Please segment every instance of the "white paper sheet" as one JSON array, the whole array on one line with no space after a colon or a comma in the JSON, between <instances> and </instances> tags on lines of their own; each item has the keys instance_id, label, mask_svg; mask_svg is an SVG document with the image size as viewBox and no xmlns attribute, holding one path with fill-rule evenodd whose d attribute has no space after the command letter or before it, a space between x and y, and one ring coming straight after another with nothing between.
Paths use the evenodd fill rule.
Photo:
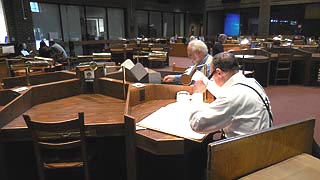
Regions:
<instances>
[{"instance_id":1,"label":"white paper sheet","mask_svg":"<svg viewBox=\"0 0 320 180\"><path fill-rule=\"evenodd\" d=\"M196 139L198 140L204 138L205 134L201 134L196 132L192 130L189 123L189 119L192 111L191 110L194 106L198 106L199 108L199 104L195 104L191 102L185 102L183 103L179 102L175 102L177 103L173 103L161 108L144 119L138 123L137 124L138 126L145 127L151 129L160 131L166 133L189 139Z\"/></svg>"}]
</instances>

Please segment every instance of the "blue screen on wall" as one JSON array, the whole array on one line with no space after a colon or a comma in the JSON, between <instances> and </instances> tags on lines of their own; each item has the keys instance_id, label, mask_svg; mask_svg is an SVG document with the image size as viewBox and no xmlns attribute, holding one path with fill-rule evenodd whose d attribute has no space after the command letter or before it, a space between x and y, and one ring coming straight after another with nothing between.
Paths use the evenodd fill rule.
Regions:
<instances>
[{"instance_id":1,"label":"blue screen on wall","mask_svg":"<svg viewBox=\"0 0 320 180\"><path fill-rule=\"evenodd\" d=\"M239 36L240 34L240 16L241 15L232 13L228 13L225 15L224 32L227 36Z\"/></svg>"}]
</instances>

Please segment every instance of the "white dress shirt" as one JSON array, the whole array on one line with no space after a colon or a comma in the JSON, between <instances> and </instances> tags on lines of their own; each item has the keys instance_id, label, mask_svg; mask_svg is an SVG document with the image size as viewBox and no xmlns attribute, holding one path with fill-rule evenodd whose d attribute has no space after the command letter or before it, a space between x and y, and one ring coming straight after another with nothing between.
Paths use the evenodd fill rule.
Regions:
<instances>
[{"instance_id":1,"label":"white dress shirt","mask_svg":"<svg viewBox=\"0 0 320 180\"><path fill-rule=\"evenodd\" d=\"M265 105L257 93L252 89L243 85L237 84L240 83L246 84L257 90L263 98L270 104L265 92L256 80L252 78L247 78L241 73L237 73L230 78L222 87L218 87L210 82L208 85L209 90L217 99L213 102L193 111L190 117L190 125L193 130L200 133L210 133L218 130L223 129L227 137L230 137L244 134L269 127L272 123L269 117L268 111Z\"/></svg>"}]
</instances>

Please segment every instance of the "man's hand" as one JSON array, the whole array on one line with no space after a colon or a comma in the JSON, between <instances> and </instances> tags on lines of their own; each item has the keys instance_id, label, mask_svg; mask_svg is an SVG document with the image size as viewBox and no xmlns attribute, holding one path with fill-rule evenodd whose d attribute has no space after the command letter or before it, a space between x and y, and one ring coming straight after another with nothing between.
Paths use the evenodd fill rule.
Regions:
<instances>
[{"instance_id":1,"label":"man's hand","mask_svg":"<svg viewBox=\"0 0 320 180\"><path fill-rule=\"evenodd\" d=\"M206 89L207 83L205 83L203 79L201 79L194 82L194 88L193 86L194 93L203 93Z\"/></svg>"},{"instance_id":2,"label":"man's hand","mask_svg":"<svg viewBox=\"0 0 320 180\"><path fill-rule=\"evenodd\" d=\"M163 78L163 82L174 82L175 80L175 75L168 75Z\"/></svg>"}]
</instances>

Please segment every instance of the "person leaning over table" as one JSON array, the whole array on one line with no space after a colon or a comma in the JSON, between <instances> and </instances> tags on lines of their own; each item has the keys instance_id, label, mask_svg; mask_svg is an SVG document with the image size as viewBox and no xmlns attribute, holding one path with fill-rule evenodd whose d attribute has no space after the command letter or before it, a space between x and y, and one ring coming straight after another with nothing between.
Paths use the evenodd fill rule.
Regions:
<instances>
[{"instance_id":1,"label":"person leaning over table","mask_svg":"<svg viewBox=\"0 0 320 180\"><path fill-rule=\"evenodd\" d=\"M208 55L208 50L206 44L200 40L194 40L188 43L187 50L188 57L192 60L193 64L198 64L198 66L197 70L201 71L202 73L204 65L207 65L207 70L206 74L209 75L210 68L209 67L211 63L212 57L209 53ZM163 78L163 82L180 82L181 74L179 75L168 75ZM191 71L192 67L191 67L186 70L186 73L189 73Z\"/></svg>"},{"instance_id":2,"label":"person leaning over table","mask_svg":"<svg viewBox=\"0 0 320 180\"><path fill-rule=\"evenodd\" d=\"M50 49L49 47L51 56L53 58L55 62L61 63L66 62L68 57L66 52L62 46L52 40L49 41Z\"/></svg>"},{"instance_id":3,"label":"person leaning over table","mask_svg":"<svg viewBox=\"0 0 320 180\"><path fill-rule=\"evenodd\" d=\"M272 127L272 113L269 99L260 84L254 78L246 78L239 70L239 65L233 54L225 52L222 52L213 57L212 64L210 69L212 78L211 81L204 77L194 83L194 93L203 93L207 88L216 98L216 100L209 104L202 106L202 107L192 111L190 118L190 125L193 130L200 133L211 133L221 129L225 132L225 137L230 137L238 135L242 135L250 132L267 128Z\"/></svg>"}]
</instances>

